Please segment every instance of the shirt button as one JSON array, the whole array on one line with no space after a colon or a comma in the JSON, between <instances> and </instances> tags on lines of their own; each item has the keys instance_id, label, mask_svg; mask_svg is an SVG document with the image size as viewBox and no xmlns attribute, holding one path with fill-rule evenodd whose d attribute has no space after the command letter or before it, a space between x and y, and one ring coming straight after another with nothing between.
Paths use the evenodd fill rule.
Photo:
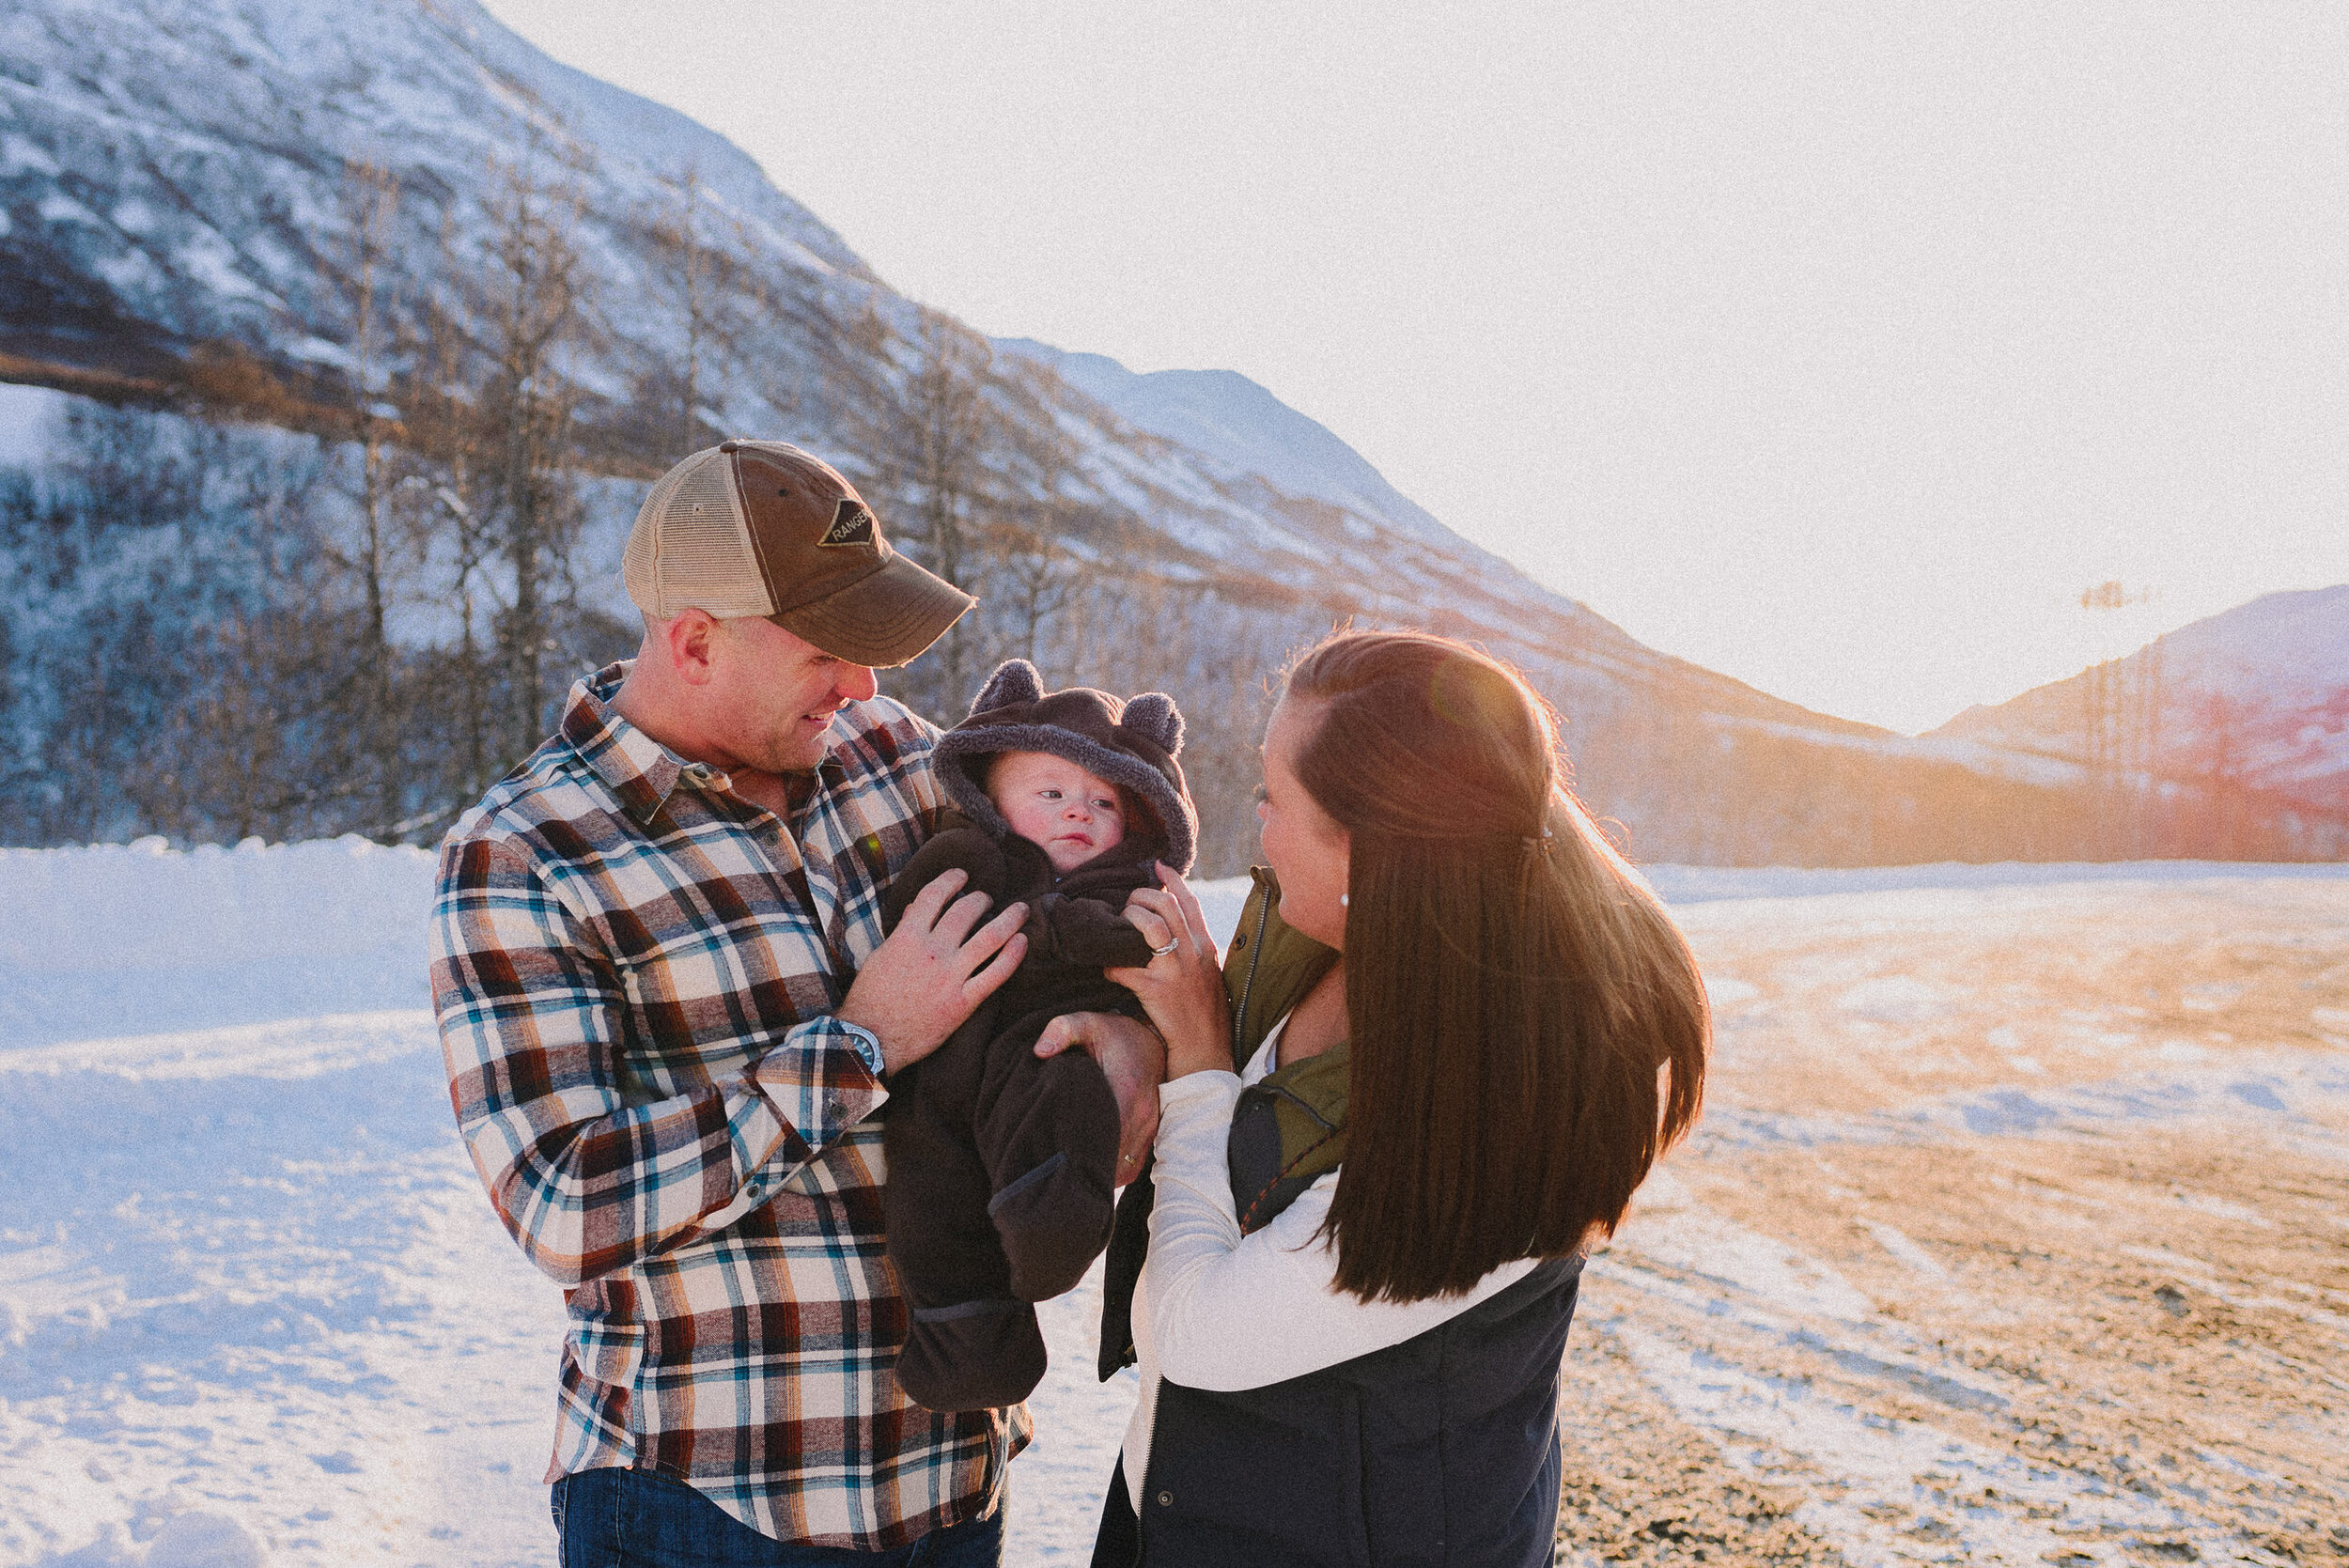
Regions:
<instances>
[{"instance_id":1,"label":"shirt button","mask_svg":"<svg viewBox=\"0 0 2349 1568\"><path fill-rule=\"evenodd\" d=\"M1157 1503L1162 1507L1171 1507L1174 1501L1174 1496L1171 1490L1160 1490L1157 1495Z\"/></svg>"},{"instance_id":2,"label":"shirt button","mask_svg":"<svg viewBox=\"0 0 2349 1568\"><path fill-rule=\"evenodd\" d=\"M823 1110L827 1118L837 1122L844 1114L844 1105L838 1098L828 1098L824 1103Z\"/></svg>"}]
</instances>

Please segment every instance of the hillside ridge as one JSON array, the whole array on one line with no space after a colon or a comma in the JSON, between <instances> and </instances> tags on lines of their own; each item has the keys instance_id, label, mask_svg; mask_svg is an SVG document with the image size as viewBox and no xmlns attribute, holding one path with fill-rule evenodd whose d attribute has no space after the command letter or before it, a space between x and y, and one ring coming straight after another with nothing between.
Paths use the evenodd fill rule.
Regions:
<instances>
[{"instance_id":1,"label":"hillside ridge","mask_svg":"<svg viewBox=\"0 0 2349 1568\"><path fill-rule=\"evenodd\" d=\"M983 609L898 682L911 701L952 713L991 659L1020 651L1069 680L1175 690L1197 718L1199 788L1236 846L1250 834L1244 794L1268 672L1331 624L1429 626L1515 660L1566 717L1579 789L1643 854L1701 862L2076 854L2084 807L2059 768L1985 739L1909 738L1804 708L1658 650L1446 529L1327 429L1233 371L1132 376L1109 360L979 334L891 289L834 230L771 183L743 151L679 114L552 61L469 0L388 0L348 9L311 0L63 0L0 20L0 377L168 408L194 420L136 438L190 464L182 500L204 513L220 563L180 623L139 655L202 671L194 650L256 613L362 615L418 679L453 658L498 717L459 783L542 731L569 670L624 648L632 616L616 590L617 542L644 482L684 450L738 432L793 439L850 471L909 549L981 594ZM86 445L22 493L20 534L55 540L69 513L96 544L14 568L2 610L43 637L132 633L94 620L151 568L95 507L107 470ZM234 498L291 461L312 476L291 505L337 585L319 604L265 603L276 567L254 559ZM412 831L458 784L386 776L370 816L288 776L283 832ZM30 736L74 733L68 642L21 646L17 722ZM202 468L226 449L196 431L242 421L304 432L310 448L251 441L234 465ZM425 540L382 582L350 531L396 523ZM420 720L368 768L430 770L445 736ZM270 703L349 700L350 680L288 669ZM553 313L528 364L508 357L522 305ZM506 415L540 421L528 449L466 429ZM38 813L39 832L96 832Z\"/></svg>"}]
</instances>

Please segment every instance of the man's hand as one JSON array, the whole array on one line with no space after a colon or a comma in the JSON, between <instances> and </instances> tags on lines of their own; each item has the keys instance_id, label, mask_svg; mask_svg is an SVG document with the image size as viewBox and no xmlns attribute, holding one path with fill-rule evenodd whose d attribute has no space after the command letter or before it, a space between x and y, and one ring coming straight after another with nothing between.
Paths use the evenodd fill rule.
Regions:
<instances>
[{"instance_id":1,"label":"man's hand","mask_svg":"<svg viewBox=\"0 0 2349 1568\"><path fill-rule=\"evenodd\" d=\"M1120 1156L1116 1180L1121 1186L1134 1178L1155 1138L1159 1110L1158 1087L1164 1078L1165 1045L1148 1024L1115 1014L1079 1013L1053 1018L1043 1030L1034 1049L1038 1057L1050 1057L1074 1047L1091 1052L1100 1064L1114 1094L1121 1121Z\"/></svg>"},{"instance_id":2,"label":"man's hand","mask_svg":"<svg viewBox=\"0 0 2349 1568\"><path fill-rule=\"evenodd\" d=\"M1028 907L1015 902L973 932L989 901L977 892L955 900L954 895L969 879L960 869L951 869L932 880L913 900L897 926L864 963L833 1017L869 1030L881 1043L885 1072L893 1072L931 1053L1018 968L1028 944L1020 931Z\"/></svg>"}]
</instances>

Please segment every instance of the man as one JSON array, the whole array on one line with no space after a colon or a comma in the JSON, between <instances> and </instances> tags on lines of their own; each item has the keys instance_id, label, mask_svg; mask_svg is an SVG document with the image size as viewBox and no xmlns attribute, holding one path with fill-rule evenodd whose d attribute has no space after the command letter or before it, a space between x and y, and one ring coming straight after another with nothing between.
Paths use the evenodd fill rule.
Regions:
<instances>
[{"instance_id":1,"label":"man","mask_svg":"<svg viewBox=\"0 0 2349 1568\"><path fill-rule=\"evenodd\" d=\"M646 628L639 656L576 685L555 735L459 821L443 843L434 924L434 996L459 1128L502 1219L535 1265L566 1287L571 1323L561 1361L552 1500L566 1568L683 1561L998 1563L1005 1467L1029 1437L1024 1407L939 1415L907 1402L891 1374L908 1314L883 1254L879 1109L890 1073L933 1051L1021 960L1020 905L984 921L986 899L942 877L883 941L880 892L946 809L929 762L935 729L877 691L873 666L904 664L928 646L974 601L893 551L853 487L830 466L780 442L729 442L689 458L652 487L630 535L623 574ZM1125 1018L1083 1015L1054 1023L1055 1042L1094 1048L1118 1090L1129 1152L1147 1146L1157 1037Z\"/></svg>"}]
</instances>

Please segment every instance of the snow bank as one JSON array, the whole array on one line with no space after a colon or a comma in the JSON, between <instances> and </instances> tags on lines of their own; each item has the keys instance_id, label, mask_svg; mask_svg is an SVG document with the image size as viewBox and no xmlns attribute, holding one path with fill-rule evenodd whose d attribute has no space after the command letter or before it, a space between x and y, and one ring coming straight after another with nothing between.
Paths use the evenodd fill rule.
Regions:
<instances>
[{"instance_id":1,"label":"snow bank","mask_svg":"<svg viewBox=\"0 0 2349 1568\"><path fill-rule=\"evenodd\" d=\"M425 932L435 859L424 849L383 847L351 835L330 842L170 851L160 839L73 849L0 849L0 906L9 910L0 945L0 1048L89 1037L258 1023L286 1017L426 1007Z\"/></svg>"},{"instance_id":2,"label":"snow bank","mask_svg":"<svg viewBox=\"0 0 2349 1568\"><path fill-rule=\"evenodd\" d=\"M47 461L69 396L47 388L0 382L0 466L33 466Z\"/></svg>"},{"instance_id":3,"label":"snow bank","mask_svg":"<svg viewBox=\"0 0 2349 1568\"><path fill-rule=\"evenodd\" d=\"M1239 877L1195 883L1194 889L1209 929L1220 945L1226 945L1237 924L1251 886L1250 877Z\"/></svg>"},{"instance_id":4,"label":"snow bank","mask_svg":"<svg viewBox=\"0 0 2349 1568\"><path fill-rule=\"evenodd\" d=\"M97 1038L255 1025L286 1018L426 1008L426 931L436 860L430 852L348 836L334 841L172 850L160 839L66 849L0 849L0 906L10 913L0 932L0 1050ZM1250 883L1239 877L1199 884L1198 896L1221 941L1235 924Z\"/></svg>"},{"instance_id":5,"label":"snow bank","mask_svg":"<svg viewBox=\"0 0 2349 1568\"><path fill-rule=\"evenodd\" d=\"M0 849L0 905L12 912L0 933L0 1049L77 1039L249 1025L294 1017L427 1007L424 943L435 859L424 849L384 847L350 835L331 842L170 850L161 839L68 849ZM1736 899L1803 897L1906 890L2092 882L2349 877L2349 865L2145 862L1924 865L1846 869L1648 866L1643 872L1666 902L1680 905ZM1196 891L1218 942L1228 941L1251 884L1244 876L1197 883Z\"/></svg>"},{"instance_id":6,"label":"snow bank","mask_svg":"<svg viewBox=\"0 0 2349 1568\"><path fill-rule=\"evenodd\" d=\"M354 835L333 841L272 846L251 840L232 850L210 845L187 851L170 851L160 838L84 849L0 851L0 896L14 912L0 935L0 963L47 971L155 970L272 960L347 957L416 937L430 897L434 857L424 849L381 846Z\"/></svg>"}]
</instances>

